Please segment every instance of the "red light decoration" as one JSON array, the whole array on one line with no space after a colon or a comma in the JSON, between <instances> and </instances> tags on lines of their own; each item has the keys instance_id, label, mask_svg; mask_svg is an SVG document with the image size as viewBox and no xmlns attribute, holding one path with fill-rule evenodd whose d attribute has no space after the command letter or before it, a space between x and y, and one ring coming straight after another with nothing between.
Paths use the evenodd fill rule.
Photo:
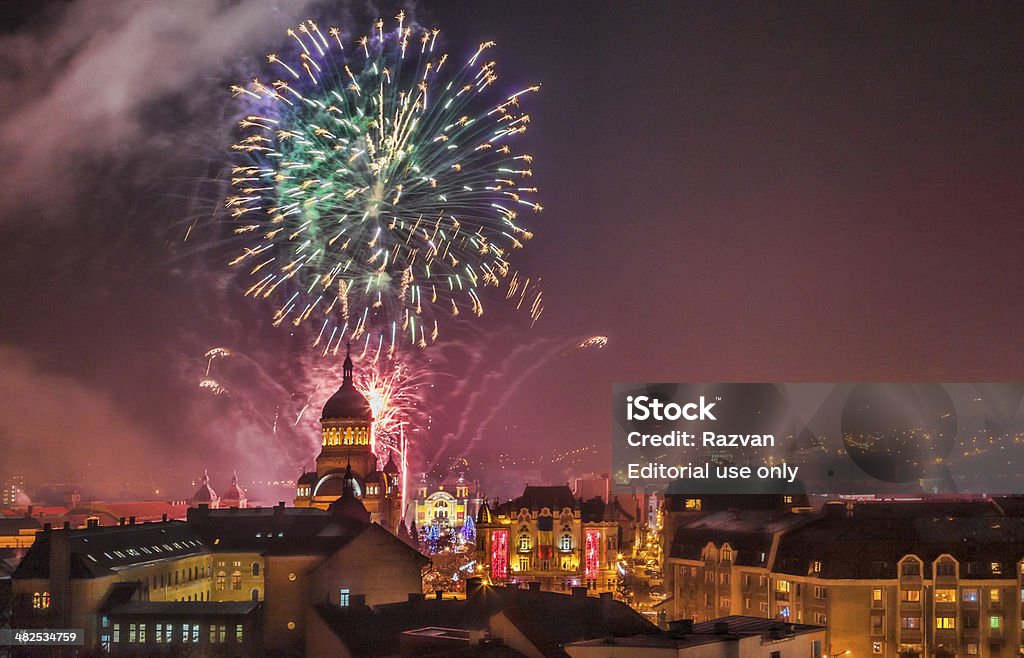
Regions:
<instances>
[{"instance_id":1,"label":"red light decoration","mask_svg":"<svg viewBox=\"0 0 1024 658\"><path fill-rule=\"evenodd\" d=\"M509 531L506 529L499 529L491 531L491 578L497 580L505 580L508 576L508 559Z\"/></svg>"},{"instance_id":2,"label":"red light decoration","mask_svg":"<svg viewBox=\"0 0 1024 658\"><path fill-rule=\"evenodd\" d=\"M598 576L599 560L600 530L586 530L585 537L585 577L588 579L596 579Z\"/></svg>"}]
</instances>

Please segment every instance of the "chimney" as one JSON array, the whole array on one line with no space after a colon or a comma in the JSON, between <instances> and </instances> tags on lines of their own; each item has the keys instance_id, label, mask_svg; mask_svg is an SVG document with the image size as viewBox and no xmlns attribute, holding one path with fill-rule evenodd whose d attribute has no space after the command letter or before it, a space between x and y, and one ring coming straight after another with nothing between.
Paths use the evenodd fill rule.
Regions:
<instances>
[{"instance_id":1,"label":"chimney","mask_svg":"<svg viewBox=\"0 0 1024 658\"><path fill-rule=\"evenodd\" d=\"M599 596L600 600L600 613L602 618L606 623L610 623L613 613L614 600L612 592L601 592Z\"/></svg>"},{"instance_id":2,"label":"chimney","mask_svg":"<svg viewBox=\"0 0 1024 658\"><path fill-rule=\"evenodd\" d=\"M89 518L91 519L87 519L87 528L90 529L94 529L98 527L98 519L94 518Z\"/></svg>"},{"instance_id":3,"label":"chimney","mask_svg":"<svg viewBox=\"0 0 1024 658\"><path fill-rule=\"evenodd\" d=\"M465 582L465 592L467 597L474 593L483 587L483 579L479 577L473 577L471 578L467 578Z\"/></svg>"},{"instance_id":4,"label":"chimney","mask_svg":"<svg viewBox=\"0 0 1024 658\"><path fill-rule=\"evenodd\" d=\"M681 619L668 622L668 628L670 632L682 634L693 633L694 619Z\"/></svg>"},{"instance_id":5,"label":"chimney","mask_svg":"<svg viewBox=\"0 0 1024 658\"><path fill-rule=\"evenodd\" d=\"M33 514L34 505L28 505L26 509L25 515L27 518L31 518Z\"/></svg>"},{"instance_id":6,"label":"chimney","mask_svg":"<svg viewBox=\"0 0 1024 658\"><path fill-rule=\"evenodd\" d=\"M209 504L207 503L202 503L199 505L199 509L205 510L209 510L210 508Z\"/></svg>"},{"instance_id":7,"label":"chimney","mask_svg":"<svg viewBox=\"0 0 1024 658\"><path fill-rule=\"evenodd\" d=\"M168 517L167 513L163 513L162 516L162 522L166 522L168 521Z\"/></svg>"},{"instance_id":8,"label":"chimney","mask_svg":"<svg viewBox=\"0 0 1024 658\"><path fill-rule=\"evenodd\" d=\"M278 503L278 507L280 508L284 508L285 506L285 502L283 501L279 501Z\"/></svg>"},{"instance_id":9,"label":"chimney","mask_svg":"<svg viewBox=\"0 0 1024 658\"><path fill-rule=\"evenodd\" d=\"M444 591L440 589L436 589L435 591L434 589L435 600L439 601L443 600L443 597Z\"/></svg>"},{"instance_id":10,"label":"chimney","mask_svg":"<svg viewBox=\"0 0 1024 658\"><path fill-rule=\"evenodd\" d=\"M541 591L541 581L530 581L527 583L529 591L537 592Z\"/></svg>"},{"instance_id":11,"label":"chimney","mask_svg":"<svg viewBox=\"0 0 1024 658\"><path fill-rule=\"evenodd\" d=\"M62 526L64 530L69 530L70 528L70 522L66 520L65 519Z\"/></svg>"},{"instance_id":12,"label":"chimney","mask_svg":"<svg viewBox=\"0 0 1024 658\"><path fill-rule=\"evenodd\" d=\"M51 616L49 621L61 628L67 628L71 621L71 553L69 531L62 532L51 532L49 536L49 590L51 594Z\"/></svg>"},{"instance_id":13,"label":"chimney","mask_svg":"<svg viewBox=\"0 0 1024 658\"><path fill-rule=\"evenodd\" d=\"M123 526L125 525L126 519L125 517L120 517L118 523L118 525Z\"/></svg>"},{"instance_id":14,"label":"chimney","mask_svg":"<svg viewBox=\"0 0 1024 658\"><path fill-rule=\"evenodd\" d=\"M426 598L422 592L416 592L414 593L408 593L408 602L414 602L422 601Z\"/></svg>"},{"instance_id":15,"label":"chimney","mask_svg":"<svg viewBox=\"0 0 1024 658\"><path fill-rule=\"evenodd\" d=\"M715 621L713 627L713 632L720 635L729 634L730 630L728 621Z\"/></svg>"},{"instance_id":16,"label":"chimney","mask_svg":"<svg viewBox=\"0 0 1024 658\"><path fill-rule=\"evenodd\" d=\"M134 526L136 523L136 517L134 516L130 516L129 519L129 525L130 525Z\"/></svg>"},{"instance_id":17,"label":"chimney","mask_svg":"<svg viewBox=\"0 0 1024 658\"><path fill-rule=\"evenodd\" d=\"M52 523L47 522L43 524L43 528L44 532L46 532L51 531L52 527Z\"/></svg>"},{"instance_id":18,"label":"chimney","mask_svg":"<svg viewBox=\"0 0 1024 658\"><path fill-rule=\"evenodd\" d=\"M588 592L588 588L584 586L575 586L571 588L571 595L574 597L587 597Z\"/></svg>"}]
</instances>

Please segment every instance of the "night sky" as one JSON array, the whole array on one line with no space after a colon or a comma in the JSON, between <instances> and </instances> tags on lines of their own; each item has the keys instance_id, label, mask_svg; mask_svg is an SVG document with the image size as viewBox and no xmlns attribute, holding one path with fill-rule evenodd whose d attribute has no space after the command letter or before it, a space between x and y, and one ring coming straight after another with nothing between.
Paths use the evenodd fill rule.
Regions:
<instances>
[{"instance_id":1,"label":"night sky","mask_svg":"<svg viewBox=\"0 0 1024 658\"><path fill-rule=\"evenodd\" d=\"M637 381L1019 381L1024 303L1024 6L1019 3L700 3L516 2L425 2L410 10L422 25L441 27L449 53L465 57L482 41L494 38L502 90L540 81L543 91L528 101L532 122L525 139L546 212L526 219L536 236L516 264L543 279L546 311L536 327L492 293L486 316L444 335L423 371L420 465L456 456L493 463L500 451L534 456L596 444L579 470L608 469L611 383ZM186 494L204 466L222 488L236 467L243 481L293 476L317 454L316 411L340 380L339 361L316 358L304 337L269 327L270 309L244 299L226 264L225 228L214 219L235 107L225 89L284 39L283 30L308 16L367 28L363 4L198 0L174 3L0 3L0 277L0 470L19 470L37 482L88 479L102 488L129 484L130 495ZM228 347L235 355L212 365L231 395L216 397L198 387L212 346ZM580 350L573 345L589 335L608 335L608 348ZM307 400L314 409L293 422Z\"/></svg>"}]
</instances>

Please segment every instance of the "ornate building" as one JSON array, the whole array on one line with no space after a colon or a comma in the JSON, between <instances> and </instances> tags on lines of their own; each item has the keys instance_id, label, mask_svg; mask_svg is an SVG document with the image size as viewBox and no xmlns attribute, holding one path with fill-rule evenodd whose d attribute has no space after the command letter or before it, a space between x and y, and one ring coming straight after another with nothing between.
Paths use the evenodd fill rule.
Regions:
<instances>
[{"instance_id":1,"label":"ornate building","mask_svg":"<svg viewBox=\"0 0 1024 658\"><path fill-rule=\"evenodd\" d=\"M417 486L412 519L420 531L431 525L441 526L442 530L460 531L464 526L467 519L475 519L481 504L478 482L466 480L464 476L460 475L431 486L424 477Z\"/></svg>"},{"instance_id":2,"label":"ornate building","mask_svg":"<svg viewBox=\"0 0 1024 658\"><path fill-rule=\"evenodd\" d=\"M493 584L539 581L542 591L569 591L573 587L585 587L591 590L613 592L618 584L617 567L624 535L634 522L633 517L624 511L616 499L606 505L600 498L584 501L574 498L568 486L527 486L521 497L492 509L485 501L480 509L476 523L477 539L477 562Z\"/></svg>"},{"instance_id":3,"label":"ornate building","mask_svg":"<svg viewBox=\"0 0 1024 658\"><path fill-rule=\"evenodd\" d=\"M316 459L316 470L302 474L297 483L295 506L326 509L342 495L346 480L349 474L354 495L361 500L373 520L394 533L402 516L402 498L399 469L391 458L381 467L373 450L373 413L368 401L353 385L353 362L348 354L343 365L343 380L341 386L325 404L321 417L322 450Z\"/></svg>"}]
</instances>

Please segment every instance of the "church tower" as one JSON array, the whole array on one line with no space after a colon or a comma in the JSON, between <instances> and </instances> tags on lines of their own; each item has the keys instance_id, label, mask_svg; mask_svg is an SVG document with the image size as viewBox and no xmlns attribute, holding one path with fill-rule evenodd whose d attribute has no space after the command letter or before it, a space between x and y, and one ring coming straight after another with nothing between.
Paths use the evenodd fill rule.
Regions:
<instances>
[{"instance_id":1,"label":"church tower","mask_svg":"<svg viewBox=\"0 0 1024 658\"><path fill-rule=\"evenodd\" d=\"M316 471L302 474L297 484L295 506L327 509L346 492L346 486L351 489L350 494L361 500L373 520L393 532L400 518L401 494L398 486L391 486L387 475L378 470L378 462L371 445L374 417L369 402L354 386L352 360L349 350L343 364L343 377L341 386L325 404L321 416L321 451L316 460Z\"/></svg>"}]
</instances>

